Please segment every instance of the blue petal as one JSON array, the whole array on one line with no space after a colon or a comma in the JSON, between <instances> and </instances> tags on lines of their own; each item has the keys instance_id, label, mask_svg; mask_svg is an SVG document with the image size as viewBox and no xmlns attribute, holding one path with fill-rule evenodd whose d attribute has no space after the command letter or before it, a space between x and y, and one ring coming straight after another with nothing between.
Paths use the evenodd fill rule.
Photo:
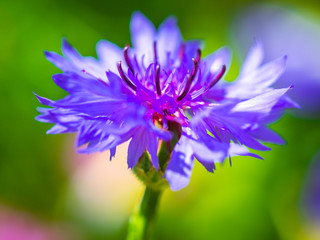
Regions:
<instances>
[{"instance_id":1,"label":"blue petal","mask_svg":"<svg viewBox=\"0 0 320 240\"><path fill-rule=\"evenodd\" d=\"M232 112L247 112L262 113L267 114L272 110L273 106L277 104L277 103L280 99L288 90L292 88L292 86L291 86L287 88L277 89L271 90L267 92L250 99L239 103L232 109Z\"/></svg>"},{"instance_id":2,"label":"blue petal","mask_svg":"<svg viewBox=\"0 0 320 240\"><path fill-rule=\"evenodd\" d=\"M92 57L84 57L74 48L72 46L64 37L62 40L62 50L63 54L70 63L66 66L71 69L66 69L63 71L71 71L76 72L80 74L80 73L84 76L91 77L93 76L99 79L107 80L106 79L105 70L106 72L106 70L101 63L94 58Z\"/></svg>"},{"instance_id":3,"label":"blue petal","mask_svg":"<svg viewBox=\"0 0 320 240\"><path fill-rule=\"evenodd\" d=\"M206 142L202 142L198 140L199 141L193 141L192 144L192 148L194 152L194 154L196 158L207 170L207 171L212 172L215 168L215 162L222 163L224 160L228 155L228 148L229 144L221 143L217 141Z\"/></svg>"},{"instance_id":4,"label":"blue petal","mask_svg":"<svg viewBox=\"0 0 320 240\"><path fill-rule=\"evenodd\" d=\"M90 78L85 78L77 74L68 72L70 73L58 74L54 75L53 78L54 82L61 88L65 90L71 94L77 92L84 92L84 94L95 94L101 96L106 96L115 95L116 97L116 92L104 82L101 80Z\"/></svg>"},{"instance_id":5,"label":"blue petal","mask_svg":"<svg viewBox=\"0 0 320 240\"><path fill-rule=\"evenodd\" d=\"M240 71L240 72L242 75L249 74L253 71L254 71L260 66L262 62L264 57L264 53L262 44L260 40L257 40L253 46L251 48L244 62Z\"/></svg>"},{"instance_id":6,"label":"blue petal","mask_svg":"<svg viewBox=\"0 0 320 240\"><path fill-rule=\"evenodd\" d=\"M158 170L159 166L159 162L157 154L157 150L158 144L156 135L152 133L148 133L148 138L147 145L146 147L151 157L152 163L156 170Z\"/></svg>"},{"instance_id":7,"label":"blue petal","mask_svg":"<svg viewBox=\"0 0 320 240\"><path fill-rule=\"evenodd\" d=\"M114 92L120 92L123 80L122 82L122 80L119 76L114 73L110 71L107 71L106 73L107 77L110 87L110 88L114 90Z\"/></svg>"},{"instance_id":8,"label":"blue petal","mask_svg":"<svg viewBox=\"0 0 320 240\"><path fill-rule=\"evenodd\" d=\"M262 141L267 142L273 143L276 144L281 144L281 145L285 144L285 142L282 138L281 136L280 136L275 132L268 128L264 126L262 126L258 128L253 130L250 134L256 138Z\"/></svg>"},{"instance_id":9,"label":"blue petal","mask_svg":"<svg viewBox=\"0 0 320 240\"><path fill-rule=\"evenodd\" d=\"M76 132L78 130L77 126L74 127L69 125L69 126L59 124L55 124L55 125L45 133L50 134L54 134L69 133Z\"/></svg>"},{"instance_id":10,"label":"blue petal","mask_svg":"<svg viewBox=\"0 0 320 240\"><path fill-rule=\"evenodd\" d=\"M185 50L184 48L185 53L188 57L189 58L195 57L198 49L202 49L203 47L203 41L199 40L189 40L184 43L185 45Z\"/></svg>"},{"instance_id":11,"label":"blue petal","mask_svg":"<svg viewBox=\"0 0 320 240\"><path fill-rule=\"evenodd\" d=\"M277 59L262 66L245 74L241 73L237 80L231 85L226 89L228 90L227 97L234 98L250 98L258 95L267 91L269 87L275 83L282 74L286 67L287 58L285 55L284 57Z\"/></svg>"},{"instance_id":12,"label":"blue petal","mask_svg":"<svg viewBox=\"0 0 320 240\"><path fill-rule=\"evenodd\" d=\"M112 157L114 152L113 152L115 147L120 144L121 144L129 139L125 137L124 138L120 137L122 136L108 135L103 138L101 132L97 131L98 132L92 132L90 136L89 134L86 136L84 136L88 139L84 140L85 139L81 140L89 143L87 148L85 149L78 150L79 153L87 153L102 152L108 150L110 150L111 157Z\"/></svg>"},{"instance_id":13,"label":"blue petal","mask_svg":"<svg viewBox=\"0 0 320 240\"><path fill-rule=\"evenodd\" d=\"M181 45L182 41L182 37L179 29L177 25L177 21L175 17L168 17L160 26L158 31L157 40L157 45L159 57L159 61L161 65L166 65L168 59L167 58L168 54L170 54L170 58L173 59L175 58Z\"/></svg>"},{"instance_id":14,"label":"blue petal","mask_svg":"<svg viewBox=\"0 0 320 240\"><path fill-rule=\"evenodd\" d=\"M117 72L117 62L122 61L123 63L123 53L121 48L117 46L117 45L105 40L100 40L97 44L96 48L97 50L97 55L99 59L102 63L104 69L107 71Z\"/></svg>"},{"instance_id":15,"label":"blue petal","mask_svg":"<svg viewBox=\"0 0 320 240\"><path fill-rule=\"evenodd\" d=\"M128 149L128 157L127 161L128 165L129 168L133 168L137 163L139 159L145 151L147 146L146 137L145 139L144 133L145 129L143 128L139 128L141 129L136 130L134 134L133 135L132 139L130 142Z\"/></svg>"},{"instance_id":16,"label":"blue petal","mask_svg":"<svg viewBox=\"0 0 320 240\"><path fill-rule=\"evenodd\" d=\"M156 31L154 26L142 13L138 12L134 12L132 16L130 24L131 40L134 48L140 51L140 58L144 53L150 62L153 56L153 44L155 40Z\"/></svg>"},{"instance_id":17,"label":"blue petal","mask_svg":"<svg viewBox=\"0 0 320 240\"><path fill-rule=\"evenodd\" d=\"M165 175L166 178L169 183L170 187L173 191L177 191L187 186L190 180L191 175L194 163L194 159L193 152L188 139L186 136L182 135L175 147L172 153L171 159L166 170Z\"/></svg>"},{"instance_id":18,"label":"blue petal","mask_svg":"<svg viewBox=\"0 0 320 240\"><path fill-rule=\"evenodd\" d=\"M53 106L55 103L55 102L47 98L41 97L39 96L35 93L34 93L37 98L41 104L49 106Z\"/></svg>"},{"instance_id":19,"label":"blue petal","mask_svg":"<svg viewBox=\"0 0 320 240\"><path fill-rule=\"evenodd\" d=\"M45 57L57 67L61 70L64 71L70 71L75 70L74 66L66 59L60 55L54 52L46 51L45 52Z\"/></svg>"},{"instance_id":20,"label":"blue petal","mask_svg":"<svg viewBox=\"0 0 320 240\"><path fill-rule=\"evenodd\" d=\"M112 158L114 158L116 153L116 147L114 147L110 149L110 160L111 162Z\"/></svg>"},{"instance_id":21,"label":"blue petal","mask_svg":"<svg viewBox=\"0 0 320 240\"><path fill-rule=\"evenodd\" d=\"M257 158L263 160L263 158L258 155L251 153L249 151L246 147L238 144L231 143L230 145L229 152L230 157L233 156L249 156Z\"/></svg>"},{"instance_id":22,"label":"blue petal","mask_svg":"<svg viewBox=\"0 0 320 240\"><path fill-rule=\"evenodd\" d=\"M192 60L192 58L195 58L197 54L197 50L203 48L203 42L200 40L191 40L184 43L184 53L185 55L183 59L183 63L185 64L185 67L191 71L192 67L193 69L194 64ZM178 54L180 54L179 52Z\"/></svg>"},{"instance_id":23,"label":"blue petal","mask_svg":"<svg viewBox=\"0 0 320 240\"><path fill-rule=\"evenodd\" d=\"M285 70L287 61L287 56L285 56L265 64L255 71L252 71L240 80L239 78L239 82L241 81L242 84L250 84L256 88L260 88L262 89L270 86L275 83L275 82Z\"/></svg>"},{"instance_id":24,"label":"blue petal","mask_svg":"<svg viewBox=\"0 0 320 240\"><path fill-rule=\"evenodd\" d=\"M65 38L62 38L62 51L63 55L67 57L69 59L73 61L81 61L82 56L79 53Z\"/></svg>"},{"instance_id":25,"label":"blue petal","mask_svg":"<svg viewBox=\"0 0 320 240\"><path fill-rule=\"evenodd\" d=\"M227 68L226 72L227 72L230 66L232 55L231 51L230 49L226 47L222 47L213 53L204 58L201 62L206 65L206 69L210 75L215 75L220 71L222 66L225 65Z\"/></svg>"},{"instance_id":26,"label":"blue petal","mask_svg":"<svg viewBox=\"0 0 320 240\"><path fill-rule=\"evenodd\" d=\"M156 133L146 127L142 126L140 126L135 129L133 133L132 139L129 145L128 152L128 164L129 168L131 168L136 165L137 162L145 150L147 150L151 156L151 160L155 169L158 170L159 164L157 153L158 142L157 141L157 137Z\"/></svg>"},{"instance_id":27,"label":"blue petal","mask_svg":"<svg viewBox=\"0 0 320 240\"><path fill-rule=\"evenodd\" d=\"M246 133L245 131L239 131L238 134L232 133L235 135L236 135L237 140L242 144L245 145L250 148L261 151L268 151L272 149L264 145L257 140L250 136L250 133Z\"/></svg>"}]
</instances>

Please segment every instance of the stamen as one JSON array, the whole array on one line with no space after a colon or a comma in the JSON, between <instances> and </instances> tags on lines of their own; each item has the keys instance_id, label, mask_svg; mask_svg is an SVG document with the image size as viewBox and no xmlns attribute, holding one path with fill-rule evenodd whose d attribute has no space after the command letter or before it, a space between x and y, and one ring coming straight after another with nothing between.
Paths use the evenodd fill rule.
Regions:
<instances>
[{"instance_id":1,"label":"stamen","mask_svg":"<svg viewBox=\"0 0 320 240\"><path fill-rule=\"evenodd\" d=\"M156 66L155 77L156 89L158 96L161 96L162 92L161 94L160 81L160 65L157 64Z\"/></svg>"},{"instance_id":2,"label":"stamen","mask_svg":"<svg viewBox=\"0 0 320 240\"><path fill-rule=\"evenodd\" d=\"M211 88L212 87L221 79L224 74L226 70L226 66L224 65L223 65L221 70L210 85L209 86L207 89Z\"/></svg>"},{"instance_id":3,"label":"stamen","mask_svg":"<svg viewBox=\"0 0 320 240\"><path fill-rule=\"evenodd\" d=\"M181 62L185 51L185 45L186 44L182 43L179 49L178 54L178 58Z\"/></svg>"},{"instance_id":4,"label":"stamen","mask_svg":"<svg viewBox=\"0 0 320 240\"><path fill-rule=\"evenodd\" d=\"M118 71L121 77L127 84L127 85L135 91L137 91L137 87L132 83L124 73L121 65L121 61L120 60L117 64Z\"/></svg>"},{"instance_id":5,"label":"stamen","mask_svg":"<svg viewBox=\"0 0 320 240\"><path fill-rule=\"evenodd\" d=\"M155 40L153 45L154 57L154 61L157 66L158 63L157 48L157 43Z\"/></svg>"},{"instance_id":6,"label":"stamen","mask_svg":"<svg viewBox=\"0 0 320 240\"><path fill-rule=\"evenodd\" d=\"M127 44L123 50L124 58L126 63L130 70L133 75L134 75L134 71L132 66L128 53L128 49L129 51L130 46Z\"/></svg>"},{"instance_id":7,"label":"stamen","mask_svg":"<svg viewBox=\"0 0 320 240\"><path fill-rule=\"evenodd\" d=\"M191 85L191 80L190 82L191 77L189 75L187 81L187 82L184 90L180 96L178 96L177 101L181 101L187 94L189 90Z\"/></svg>"},{"instance_id":8,"label":"stamen","mask_svg":"<svg viewBox=\"0 0 320 240\"><path fill-rule=\"evenodd\" d=\"M199 64L201 57L201 50L199 49L197 49L197 54L196 59Z\"/></svg>"},{"instance_id":9,"label":"stamen","mask_svg":"<svg viewBox=\"0 0 320 240\"><path fill-rule=\"evenodd\" d=\"M194 64L193 68L191 72L191 75L188 76L187 82L184 90L180 96L178 96L177 101L180 101L186 96L190 89L192 81L193 81L196 75L198 70L199 64L201 57L201 51L202 50L198 49L196 59L192 58L192 60Z\"/></svg>"},{"instance_id":10,"label":"stamen","mask_svg":"<svg viewBox=\"0 0 320 240\"><path fill-rule=\"evenodd\" d=\"M192 81L193 80L197 72L198 68L198 61L196 59L192 58L193 64L194 64L191 74Z\"/></svg>"}]
</instances>

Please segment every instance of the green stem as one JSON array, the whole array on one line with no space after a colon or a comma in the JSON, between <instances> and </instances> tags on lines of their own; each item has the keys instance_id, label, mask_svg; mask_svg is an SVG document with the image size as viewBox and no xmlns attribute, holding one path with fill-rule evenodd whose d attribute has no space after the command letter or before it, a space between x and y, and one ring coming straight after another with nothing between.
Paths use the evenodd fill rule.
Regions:
<instances>
[{"instance_id":1,"label":"green stem","mask_svg":"<svg viewBox=\"0 0 320 240\"><path fill-rule=\"evenodd\" d=\"M161 191L154 190L148 187L146 187L142 200L139 206L130 218L129 223L128 231L127 240L147 240L151 239L151 235L152 235L155 224L155 218L158 204L161 193Z\"/></svg>"}]
</instances>

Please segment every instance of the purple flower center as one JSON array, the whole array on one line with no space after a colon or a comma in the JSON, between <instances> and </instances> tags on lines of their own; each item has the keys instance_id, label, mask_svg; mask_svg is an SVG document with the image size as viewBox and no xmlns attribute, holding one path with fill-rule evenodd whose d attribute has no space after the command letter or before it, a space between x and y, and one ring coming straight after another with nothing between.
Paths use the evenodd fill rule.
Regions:
<instances>
[{"instance_id":1,"label":"purple flower center","mask_svg":"<svg viewBox=\"0 0 320 240\"><path fill-rule=\"evenodd\" d=\"M168 52L166 65L162 68L159 63L156 40L153 45L153 60L146 69L144 65L144 56L143 54L140 64L137 60L137 56L129 53L130 46L126 45L123 50L124 60L128 68L126 75L120 60L117 64L118 71L122 79L131 90L129 95L133 95L135 101L139 101L148 108L149 116L155 121L162 126L168 120L173 120L179 122L183 119L187 119L186 115L184 111L195 105L200 105L199 101L193 101L192 95L187 98L190 93L199 91L202 94L215 85L222 77L227 69L224 64L219 73L214 76L209 76L211 80L205 88L201 90L204 86L196 83L196 76L200 74L201 50L197 48L195 58L192 58L192 70L187 70L187 61L182 60L185 55L185 48L183 43L178 51L178 63L171 59Z\"/></svg>"}]
</instances>

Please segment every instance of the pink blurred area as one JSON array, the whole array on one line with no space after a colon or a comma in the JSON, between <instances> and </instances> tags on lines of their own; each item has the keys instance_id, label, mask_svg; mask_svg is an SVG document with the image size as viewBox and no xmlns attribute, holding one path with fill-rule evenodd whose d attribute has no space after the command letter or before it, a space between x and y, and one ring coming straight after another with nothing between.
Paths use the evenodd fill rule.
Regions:
<instances>
[{"instance_id":1,"label":"pink blurred area","mask_svg":"<svg viewBox=\"0 0 320 240\"><path fill-rule=\"evenodd\" d=\"M0 240L58 240L56 239L63 240L71 239L71 235L61 226L49 223L45 223L37 219L33 216L27 213L12 209L7 207L1 206L0 209Z\"/></svg>"},{"instance_id":2,"label":"pink blurred area","mask_svg":"<svg viewBox=\"0 0 320 240\"><path fill-rule=\"evenodd\" d=\"M67 158L68 168L70 173L69 193L70 197L69 209L79 217L83 219L88 223L94 225L95 228L101 226L101 229L110 228L110 231L115 231L125 224L143 190L143 186L134 175L127 165L127 154L128 142L118 146L115 158L110 161L110 156L109 151L91 154L78 154L73 146L74 142L74 137L69 137L66 146L64 153L63 159Z\"/></svg>"}]
</instances>

